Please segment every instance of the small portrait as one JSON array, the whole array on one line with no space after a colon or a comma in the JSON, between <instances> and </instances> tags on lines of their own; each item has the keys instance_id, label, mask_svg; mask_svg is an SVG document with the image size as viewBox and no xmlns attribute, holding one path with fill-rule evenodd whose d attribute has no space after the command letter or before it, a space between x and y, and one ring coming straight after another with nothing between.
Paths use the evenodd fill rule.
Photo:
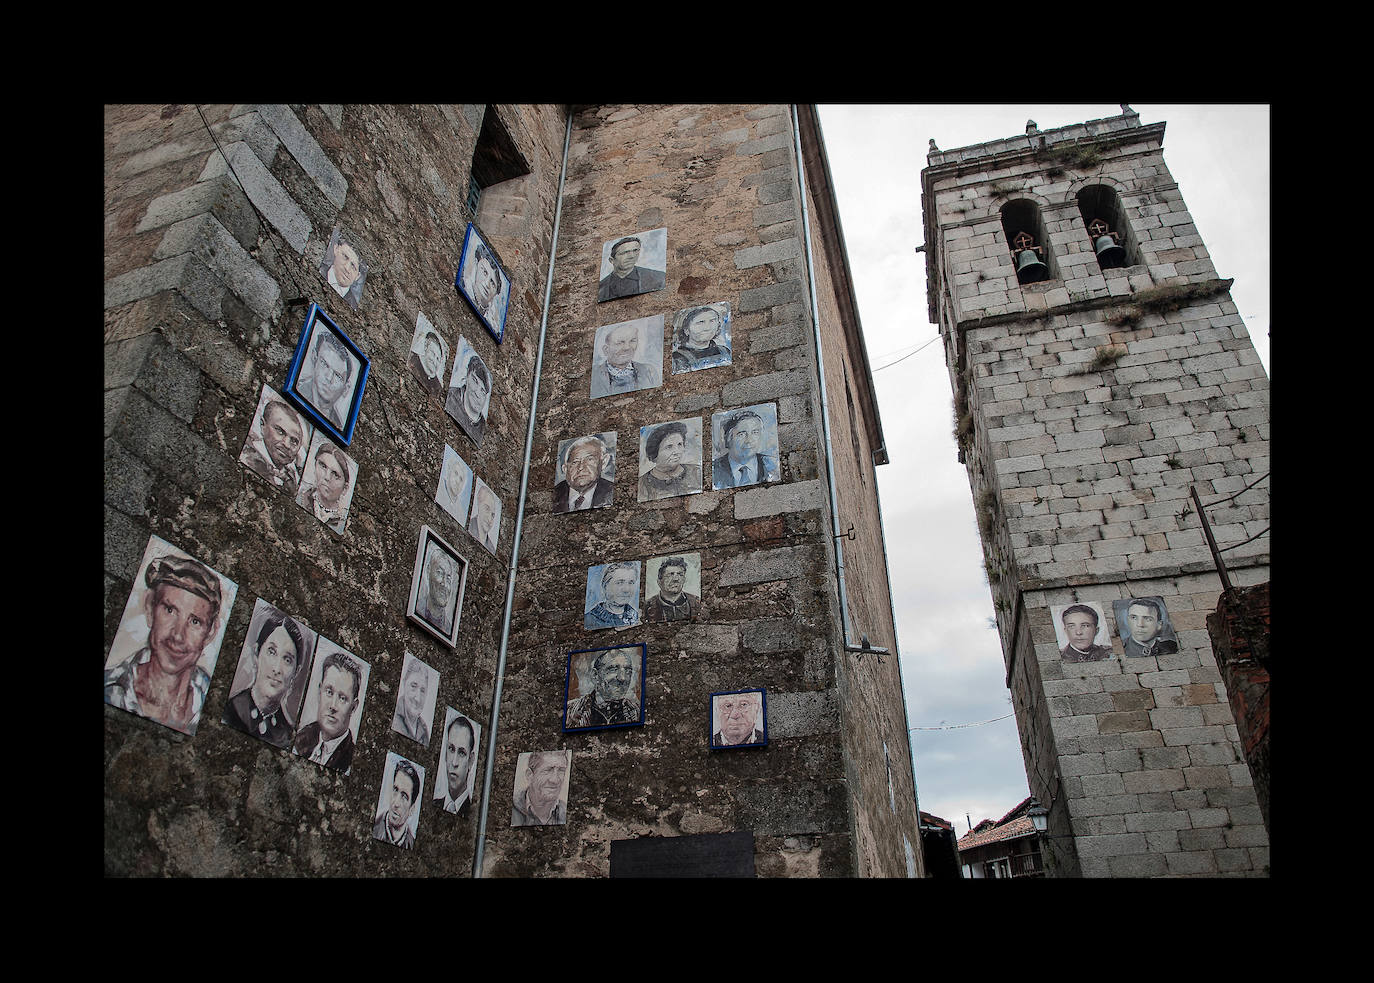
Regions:
<instances>
[{"instance_id":1,"label":"small portrait","mask_svg":"<svg viewBox=\"0 0 1374 983\"><path fill-rule=\"evenodd\" d=\"M662 289L666 286L666 227L659 229L622 236L603 243L598 292L598 303Z\"/></svg>"},{"instance_id":2,"label":"small portrait","mask_svg":"<svg viewBox=\"0 0 1374 983\"><path fill-rule=\"evenodd\" d=\"M616 459L616 432L612 431L560 441L558 457L555 466L555 479L552 511L559 513L606 507L613 505Z\"/></svg>"},{"instance_id":3,"label":"small portrait","mask_svg":"<svg viewBox=\"0 0 1374 983\"><path fill-rule=\"evenodd\" d=\"M131 593L104 665L104 702L189 735L196 732L237 589L237 584L158 537L151 536L139 565Z\"/></svg>"},{"instance_id":4,"label":"small portrait","mask_svg":"<svg viewBox=\"0 0 1374 983\"><path fill-rule=\"evenodd\" d=\"M292 743L292 752L326 768L350 774L370 672L369 665L324 636L319 635L299 727Z\"/></svg>"},{"instance_id":5,"label":"small portrait","mask_svg":"<svg viewBox=\"0 0 1374 983\"><path fill-rule=\"evenodd\" d=\"M241 463L273 485L294 498L300 485L307 450L315 428L270 387L264 383L253 419L239 458Z\"/></svg>"},{"instance_id":6,"label":"small portrait","mask_svg":"<svg viewBox=\"0 0 1374 983\"><path fill-rule=\"evenodd\" d=\"M731 314L729 303L717 302L677 311L672 319L672 345L671 362L673 374L731 364L732 358Z\"/></svg>"},{"instance_id":7,"label":"small portrait","mask_svg":"<svg viewBox=\"0 0 1374 983\"><path fill-rule=\"evenodd\" d=\"M318 427L325 430L336 444L346 447L350 444L370 369L370 361L327 314L313 303L309 309L282 392Z\"/></svg>"},{"instance_id":8,"label":"small portrait","mask_svg":"<svg viewBox=\"0 0 1374 983\"><path fill-rule=\"evenodd\" d=\"M357 310L369 266L362 260L354 237L340 226L335 226L318 271L333 290L353 309Z\"/></svg>"},{"instance_id":9,"label":"small portrait","mask_svg":"<svg viewBox=\"0 0 1374 983\"><path fill-rule=\"evenodd\" d=\"M638 606L641 561L628 561L589 566L584 608L584 627L588 629L619 628L631 627L641 622Z\"/></svg>"},{"instance_id":10,"label":"small portrait","mask_svg":"<svg viewBox=\"0 0 1374 983\"><path fill-rule=\"evenodd\" d=\"M450 446L446 445L438 486L434 501L459 523L460 527L466 527L468 508L472 494L473 470Z\"/></svg>"},{"instance_id":11,"label":"small portrait","mask_svg":"<svg viewBox=\"0 0 1374 983\"><path fill-rule=\"evenodd\" d=\"M762 688L710 694L709 700L710 714L710 745L712 750L726 748L763 746L767 744L766 695Z\"/></svg>"},{"instance_id":12,"label":"small portrait","mask_svg":"<svg viewBox=\"0 0 1374 983\"><path fill-rule=\"evenodd\" d=\"M373 838L404 849L413 849L418 832L420 803L425 771L424 767L394 752L388 752L373 827Z\"/></svg>"},{"instance_id":13,"label":"small portrait","mask_svg":"<svg viewBox=\"0 0 1374 983\"><path fill-rule=\"evenodd\" d=\"M468 562L426 525L422 524L413 575L407 614L408 618L452 648L456 646Z\"/></svg>"},{"instance_id":14,"label":"small portrait","mask_svg":"<svg viewBox=\"0 0 1374 983\"><path fill-rule=\"evenodd\" d=\"M317 633L259 597L244 642L222 721L225 725L283 749L289 746L299 720L298 713L309 676L308 670L315 647Z\"/></svg>"},{"instance_id":15,"label":"small portrait","mask_svg":"<svg viewBox=\"0 0 1374 983\"><path fill-rule=\"evenodd\" d=\"M344 533L357 477L357 466L355 461L335 445L323 432L317 431L313 438L302 482L295 502L333 531L340 534Z\"/></svg>"},{"instance_id":16,"label":"small portrait","mask_svg":"<svg viewBox=\"0 0 1374 983\"><path fill-rule=\"evenodd\" d=\"M511 826L564 825L566 821L571 759L572 752L568 749L536 752L524 752L519 755L515 777Z\"/></svg>"},{"instance_id":17,"label":"small portrait","mask_svg":"<svg viewBox=\"0 0 1374 983\"><path fill-rule=\"evenodd\" d=\"M465 434L477 445L481 445L487 423L491 388L491 375L484 362L468 343L465 337L460 336L444 409L458 424Z\"/></svg>"},{"instance_id":18,"label":"small portrait","mask_svg":"<svg viewBox=\"0 0 1374 983\"><path fill-rule=\"evenodd\" d=\"M641 427L640 434L638 501L644 502L702 492L702 422L699 417Z\"/></svg>"},{"instance_id":19,"label":"small portrait","mask_svg":"<svg viewBox=\"0 0 1374 983\"><path fill-rule=\"evenodd\" d=\"M431 324L421 311L417 317L416 327L412 339L407 363L412 374L430 395L435 396L443 394L445 390L444 372L448 364L448 344L437 329Z\"/></svg>"},{"instance_id":20,"label":"small portrait","mask_svg":"<svg viewBox=\"0 0 1374 983\"><path fill-rule=\"evenodd\" d=\"M481 728L475 721L451 707L447 707L440 759L432 796L445 812L465 816L469 812L473 795L475 771Z\"/></svg>"},{"instance_id":21,"label":"small portrait","mask_svg":"<svg viewBox=\"0 0 1374 983\"><path fill-rule=\"evenodd\" d=\"M1127 659L1178 653L1177 636L1171 624L1163 599L1156 596L1116 600L1112 602L1118 634L1123 644L1124 654Z\"/></svg>"},{"instance_id":22,"label":"small portrait","mask_svg":"<svg viewBox=\"0 0 1374 983\"><path fill-rule=\"evenodd\" d=\"M468 527L468 531L479 544L495 557L500 531L500 521L502 505L500 498L479 476L474 479L473 505Z\"/></svg>"},{"instance_id":23,"label":"small portrait","mask_svg":"<svg viewBox=\"0 0 1374 983\"><path fill-rule=\"evenodd\" d=\"M563 726L564 732L644 725L645 670L647 647L644 643L626 646L569 652L565 689L565 707Z\"/></svg>"},{"instance_id":24,"label":"small portrait","mask_svg":"<svg viewBox=\"0 0 1374 983\"><path fill-rule=\"evenodd\" d=\"M1063 662L1076 663L1098 661L1112 657L1110 641L1103 612L1097 601L1050 607Z\"/></svg>"},{"instance_id":25,"label":"small portrait","mask_svg":"<svg viewBox=\"0 0 1374 983\"><path fill-rule=\"evenodd\" d=\"M765 403L712 414L713 490L780 481L776 403Z\"/></svg>"},{"instance_id":26,"label":"small portrait","mask_svg":"<svg viewBox=\"0 0 1374 983\"><path fill-rule=\"evenodd\" d=\"M459 268L455 280L455 287L469 303L487 330L498 344L502 341L511 287L510 281L497 258L494 250L472 223L468 223Z\"/></svg>"},{"instance_id":27,"label":"small portrait","mask_svg":"<svg viewBox=\"0 0 1374 983\"><path fill-rule=\"evenodd\" d=\"M659 387L662 383L663 339L664 318L661 314L599 327L595 335L590 391L592 399Z\"/></svg>"},{"instance_id":28,"label":"small portrait","mask_svg":"<svg viewBox=\"0 0 1374 983\"><path fill-rule=\"evenodd\" d=\"M706 611L700 596L701 561L699 552L651 558L647 563L643 622L683 621L705 619Z\"/></svg>"},{"instance_id":29,"label":"small portrait","mask_svg":"<svg viewBox=\"0 0 1374 983\"><path fill-rule=\"evenodd\" d=\"M392 730L405 736L428 749L430 738L430 730L437 700L439 673L407 650L404 654L401 677L392 723Z\"/></svg>"}]
</instances>

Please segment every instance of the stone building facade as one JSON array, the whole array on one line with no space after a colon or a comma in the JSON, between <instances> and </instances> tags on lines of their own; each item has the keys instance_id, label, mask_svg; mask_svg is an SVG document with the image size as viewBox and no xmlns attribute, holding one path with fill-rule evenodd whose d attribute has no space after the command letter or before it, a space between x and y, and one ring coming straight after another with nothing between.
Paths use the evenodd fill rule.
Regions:
<instances>
[{"instance_id":1,"label":"stone building facade","mask_svg":"<svg viewBox=\"0 0 1374 983\"><path fill-rule=\"evenodd\" d=\"M1122 115L1042 132L1029 122L1026 135L930 154L922 177L931 318L939 322L955 397L955 427L973 491L1031 792L1051 811L1046 861L1051 876L1257 875L1268 871L1268 841L1205 621L1222 588L1188 493L1196 487L1238 586L1269 580L1269 383L1228 292L1231 281L1220 279L1162 157L1164 124L1143 125L1125 106ZM1162 604L1170 645L1127 651L1129 602L1147 597ZM1092 621L1109 652L1066 659L1066 616ZM1122 252L1099 261L1098 238L1105 226ZM1039 274L1017 275L1033 255Z\"/></svg>"},{"instance_id":2,"label":"stone building facade","mask_svg":"<svg viewBox=\"0 0 1374 983\"><path fill-rule=\"evenodd\" d=\"M105 114L105 644L109 653L151 534L202 561L238 585L195 737L107 705L105 713L105 873L115 875L607 876L614 842L748 831L748 866L761 876L922 875L920 839L873 465L886 454L816 118L809 106L217 106L107 107ZM264 384L281 391L310 302L317 302L372 362L351 446L356 481L346 531L337 534L238 460ZM220 722L256 598L291 614L371 666L352 769L346 776L231 730ZM765 402L776 406L779 481L714 491L707 459L702 493L645 503L636 499L639 428L670 419L703 418L708 452L711 414ZM718 301L731 305L734 346L731 364L676 376L651 390L591 399L593 337L605 325ZM597 633L582 626L588 567L686 552L700 554L704 618ZM422 746L390 728L406 651L439 670L435 734L449 705L478 722L474 809L451 816L434 802L442 740ZM569 651L642 642L647 647L644 725L574 734L561 729ZM486 435L474 443L406 368L420 315L446 338L451 359L461 335L492 372ZM405 617L421 525L429 525L468 561L457 649L417 630ZM614 504L589 512L554 513L555 456L566 438L613 431L619 436ZM651 293L597 303L600 251L608 239L666 227L666 286ZM558 826L512 827L510 806L521 753L557 749L572 752L566 821ZM469 220L487 237L511 283L505 333L499 344L453 285ZM494 556L434 501L447 444L502 501ZM407 756L426 772L413 850L373 839L388 751ZM747 687L766 691L769 744L759 749L710 750L708 694ZM356 309L328 287L318 270L335 227L351 232L368 274Z\"/></svg>"}]
</instances>

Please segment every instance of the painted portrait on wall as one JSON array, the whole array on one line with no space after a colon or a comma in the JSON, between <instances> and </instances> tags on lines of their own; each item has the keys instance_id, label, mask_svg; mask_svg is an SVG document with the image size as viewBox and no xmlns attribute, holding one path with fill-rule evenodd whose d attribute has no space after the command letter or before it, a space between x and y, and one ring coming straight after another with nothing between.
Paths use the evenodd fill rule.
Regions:
<instances>
[{"instance_id":1,"label":"painted portrait on wall","mask_svg":"<svg viewBox=\"0 0 1374 983\"><path fill-rule=\"evenodd\" d=\"M316 427L325 430L338 445L347 447L351 442L370 369L370 361L333 320L313 303L309 308L283 388L283 394L309 417Z\"/></svg>"},{"instance_id":2,"label":"painted portrait on wall","mask_svg":"<svg viewBox=\"0 0 1374 983\"><path fill-rule=\"evenodd\" d=\"M354 236L341 226L336 226L333 230L318 272L333 290L355 311L359 308L361 295L369 267L363 259Z\"/></svg>"},{"instance_id":3,"label":"painted portrait on wall","mask_svg":"<svg viewBox=\"0 0 1374 983\"><path fill-rule=\"evenodd\" d=\"M446 707L444 729L442 733L441 753L432 796L445 812L465 816L470 810L477 776L476 767L480 746L481 726L474 720L451 707Z\"/></svg>"},{"instance_id":4,"label":"painted portrait on wall","mask_svg":"<svg viewBox=\"0 0 1374 983\"><path fill-rule=\"evenodd\" d=\"M610 431L560 441L554 476L553 511L559 513L608 507L613 504L616 467L616 432Z\"/></svg>"},{"instance_id":5,"label":"painted portrait on wall","mask_svg":"<svg viewBox=\"0 0 1374 983\"><path fill-rule=\"evenodd\" d=\"M445 410L473 442L480 447L487 424L492 383L491 374L483 360L470 345L464 336L460 336L445 404Z\"/></svg>"},{"instance_id":6,"label":"painted portrait on wall","mask_svg":"<svg viewBox=\"0 0 1374 983\"><path fill-rule=\"evenodd\" d=\"M275 487L293 497L297 494L314 428L310 422L268 385L263 384L257 407L239 457L241 463Z\"/></svg>"},{"instance_id":7,"label":"painted portrait on wall","mask_svg":"<svg viewBox=\"0 0 1374 983\"><path fill-rule=\"evenodd\" d=\"M308 626L258 597L244 641L222 720L225 725L282 749L289 747L299 721L299 710L310 675L309 671L317 636Z\"/></svg>"},{"instance_id":8,"label":"painted portrait on wall","mask_svg":"<svg viewBox=\"0 0 1374 983\"><path fill-rule=\"evenodd\" d=\"M425 771L423 766L395 752L388 752L372 830L374 838L402 849L413 849L417 838Z\"/></svg>"},{"instance_id":9,"label":"painted portrait on wall","mask_svg":"<svg viewBox=\"0 0 1374 983\"><path fill-rule=\"evenodd\" d=\"M771 402L714 413L712 417L712 487L717 490L780 481L777 415L776 404Z\"/></svg>"},{"instance_id":10,"label":"painted portrait on wall","mask_svg":"<svg viewBox=\"0 0 1374 983\"><path fill-rule=\"evenodd\" d=\"M467 529L475 540L492 555L496 555L500 531L500 521L502 504L498 495L479 477L475 476L471 517Z\"/></svg>"},{"instance_id":11,"label":"painted portrait on wall","mask_svg":"<svg viewBox=\"0 0 1374 983\"><path fill-rule=\"evenodd\" d=\"M1173 654L1178 652L1178 641L1162 597L1151 596L1112 601L1113 611L1119 637L1122 641L1125 658L1135 658Z\"/></svg>"},{"instance_id":12,"label":"painted portrait on wall","mask_svg":"<svg viewBox=\"0 0 1374 983\"><path fill-rule=\"evenodd\" d=\"M498 259L495 251L476 227L470 221L467 226L459 268L455 281L455 287L471 306L481 322L498 344L502 341L511 289L510 281Z\"/></svg>"},{"instance_id":13,"label":"painted portrait on wall","mask_svg":"<svg viewBox=\"0 0 1374 983\"><path fill-rule=\"evenodd\" d=\"M1062 661L1074 663L1101 661L1112 657L1110 639L1103 610L1097 601L1051 606L1051 612Z\"/></svg>"},{"instance_id":14,"label":"painted portrait on wall","mask_svg":"<svg viewBox=\"0 0 1374 983\"><path fill-rule=\"evenodd\" d=\"M658 229L622 235L603 243L599 276L598 303L663 289L666 284L666 227Z\"/></svg>"},{"instance_id":15,"label":"painted portrait on wall","mask_svg":"<svg viewBox=\"0 0 1374 983\"><path fill-rule=\"evenodd\" d=\"M710 746L712 750L735 748L762 747L768 744L767 730L766 693L762 688L709 694Z\"/></svg>"},{"instance_id":16,"label":"painted portrait on wall","mask_svg":"<svg viewBox=\"0 0 1374 983\"><path fill-rule=\"evenodd\" d=\"M410 372L430 395L435 396L443 394L446 388L444 375L448 364L448 344L442 334L426 317L423 312L419 312L411 343L407 362Z\"/></svg>"},{"instance_id":17,"label":"painted portrait on wall","mask_svg":"<svg viewBox=\"0 0 1374 983\"><path fill-rule=\"evenodd\" d=\"M589 397L593 399L660 387L662 383L663 337L664 318L661 314L602 326L595 332Z\"/></svg>"},{"instance_id":18,"label":"painted portrait on wall","mask_svg":"<svg viewBox=\"0 0 1374 983\"><path fill-rule=\"evenodd\" d=\"M689 621L703 620L708 616L701 598L701 558L699 553L682 553L652 558L647 561L645 575L645 603L643 609L643 622Z\"/></svg>"},{"instance_id":19,"label":"painted portrait on wall","mask_svg":"<svg viewBox=\"0 0 1374 983\"><path fill-rule=\"evenodd\" d=\"M313 438L299 491L295 499L296 503L333 531L340 534L344 533L358 476L357 465L354 459L338 447L321 431L317 431Z\"/></svg>"},{"instance_id":20,"label":"painted portrait on wall","mask_svg":"<svg viewBox=\"0 0 1374 983\"><path fill-rule=\"evenodd\" d=\"M104 665L104 702L188 735L196 733L237 590L236 583L154 534L149 540L135 573L133 587Z\"/></svg>"},{"instance_id":21,"label":"painted portrait on wall","mask_svg":"<svg viewBox=\"0 0 1374 983\"><path fill-rule=\"evenodd\" d=\"M584 628L591 629L615 628L620 629L640 624L641 619L638 607L641 561L627 561L589 566L584 605Z\"/></svg>"},{"instance_id":22,"label":"painted portrait on wall","mask_svg":"<svg viewBox=\"0 0 1374 983\"><path fill-rule=\"evenodd\" d=\"M460 527L466 527L468 512L472 491L473 470L452 447L446 445L438 485L434 498L435 502L459 523Z\"/></svg>"},{"instance_id":23,"label":"painted portrait on wall","mask_svg":"<svg viewBox=\"0 0 1374 983\"><path fill-rule=\"evenodd\" d=\"M570 652L566 671L563 725L564 732L592 730L643 725L645 713L645 679L647 644L640 643L626 646L583 650Z\"/></svg>"},{"instance_id":24,"label":"painted portrait on wall","mask_svg":"<svg viewBox=\"0 0 1374 983\"><path fill-rule=\"evenodd\" d=\"M696 417L640 427L638 501L644 502L702 492L702 420Z\"/></svg>"},{"instance_id":25,"label":"painted portrait on wall","mask_svg":"<svg viewBox=\"0 0 1374 983\"><path fill-rule=\"evenodd\" d=\"M392 730L428 748L439 685L439 673L407 650L404 654L399 687L391 726Z\"/></svg>"},{"instance_id":26,"label":"painted portrait on wall","mask_svg":"<svg viewBox=\"0 0 1374 983\"><path fill-rule=\"evenodd\" d=\"M672 348L671 359L672 373L677 374L731 364L732 358L731 306L723 301L678 310L672 317Z\"/></svg>"},{"instance_id":27,"label":"painted portrait on wall","mask_svg":"<svg viewBox=\"0 0 1374 983\"><path fill-rule=\"evenodd\" d=\"M514 786L511 826L566 825L572 751L568 750L523 752L518 757Z\"/></svg>"},{"instance_id":28,"label":"painted portrait on wall","mask_svg":"<svg viewBox=\"0 0 1374 983\"><path fill-rule=\"evenodd\" d=\"M427 525L421 526L407 613L409 619L450 647L456 646L468 562L458 552Z\"/></svg>"},{"instance_id":29,"label":"painted portrait on wall","mask_svg":"<svg viewBox=\"0 0 1374 983\"><path fill-rule=\"evenodd\" d=\"M301 714L301 723L292 742L293 753L321 766L347 774L351 771L370 674L370 665L323 635L319 635Z\"/></svg>"}]
</instances>

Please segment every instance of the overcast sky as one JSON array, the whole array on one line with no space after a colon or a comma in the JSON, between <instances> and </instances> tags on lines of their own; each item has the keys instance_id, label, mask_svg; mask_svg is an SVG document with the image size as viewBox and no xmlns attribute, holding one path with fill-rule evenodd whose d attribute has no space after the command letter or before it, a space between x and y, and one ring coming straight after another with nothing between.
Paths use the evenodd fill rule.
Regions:
<instances>
[{"instance_id":1,"label":"overcast sky","mask_svg":"<svg viewBox=\"0 0 1374 983\"><path fill-rule=\"evenodd\" d=\"M891 464L877 467L920 809L952 821L959 836L983 818L999 818L1029 794L997 631L988 622L994 614L967 476L953 439L952 393L940 342L915 350L939 334L927 315L925 255L913 251L925 241L919 182L931 138L942 151L1022 134L1029 118L1043 130L1121 114L1119 104L1091 105L821 106L819 111ZM1267 373L1269 365L1269 108L1260 105L1232 106L1130 104L1144 125L1165 121L1164 158L1221 278L1235 278L1231 293Z\"/></svg>"}]
</instances>

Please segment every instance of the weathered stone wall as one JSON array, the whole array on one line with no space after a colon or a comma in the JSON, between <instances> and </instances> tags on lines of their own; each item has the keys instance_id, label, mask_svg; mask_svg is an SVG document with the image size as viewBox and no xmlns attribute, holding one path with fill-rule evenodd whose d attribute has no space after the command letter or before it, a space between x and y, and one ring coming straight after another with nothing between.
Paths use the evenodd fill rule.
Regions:
<instances>
[{"instance_id":1,"label":"weathered stone wall","mask_svg":"<svg viewBox=\"0 0 1374 983\"><path fill-rule=\"evenodd\" d=\"M1213 613L1207 616L1206 623L1238 732L1238 736L1249 768L1265 828L1269 830L1269 795L1271 764L1269 736L1270 674L1270 599L1268 582L1222 594Z\"/></svg>"}]
</instances>

